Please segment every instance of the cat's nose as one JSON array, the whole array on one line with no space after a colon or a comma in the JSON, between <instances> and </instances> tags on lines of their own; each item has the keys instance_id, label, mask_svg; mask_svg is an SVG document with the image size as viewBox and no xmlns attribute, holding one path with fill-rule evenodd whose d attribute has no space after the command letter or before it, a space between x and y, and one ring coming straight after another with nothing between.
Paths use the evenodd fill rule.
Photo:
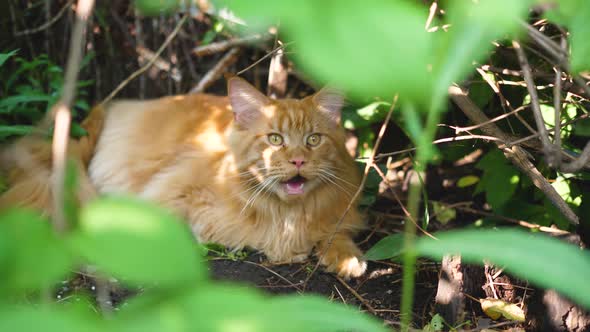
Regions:
<instances>
[{"instance_id":1,"label":"cat's nose","mask_svg":"<svg viewBox=\"0 0 590 332\"><path fill-rule=\"evenodd\" d=\"M297 169L301 168L305 162L306 161L302 158L294 158L289 161L289 162L296 166Z\"/></svg>"}]
</instances>

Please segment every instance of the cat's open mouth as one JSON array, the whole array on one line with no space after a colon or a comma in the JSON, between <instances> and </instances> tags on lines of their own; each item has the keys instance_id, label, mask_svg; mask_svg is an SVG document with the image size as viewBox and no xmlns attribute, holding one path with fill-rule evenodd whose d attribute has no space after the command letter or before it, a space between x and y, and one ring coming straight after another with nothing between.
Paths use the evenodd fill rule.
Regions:
<instances>
[{"instance_id":1,"label":"cat's open mouth","mask_svg":"<svg viewBox=\"0 0 590 332\"><path fill-rule=\"evenodd\" d=\"M299 195L304 193L304 185L306 181L307 180L303 177L299 175L298 175L294 177L283 183L283 185L287 194L292 195Z\"/></svg>"}]
</instances>

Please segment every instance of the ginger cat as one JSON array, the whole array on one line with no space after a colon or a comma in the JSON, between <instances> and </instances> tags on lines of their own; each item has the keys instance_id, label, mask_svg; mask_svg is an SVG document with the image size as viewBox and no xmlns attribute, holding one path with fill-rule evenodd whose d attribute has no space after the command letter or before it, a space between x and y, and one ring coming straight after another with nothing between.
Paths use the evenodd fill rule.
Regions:
<instances>
[{"instance_id":1,"label":"ginger cat","mask_svg":"<svg viewBox=\"0 0 590 332\"><path fill-rule=\"evenodd\" d=\"M241 78L231 78L228 84L229 97L200 94L176 96L144 101L119 101L94 109L83 124L90 135L70 143L70 155L78 158L81 174L80 200L85 201L94 195L94 190L103 193L132 193L170 208L187 220L197 238L203 242L216 242L231 248L249 247L262 251L271 261L294 262L303 260L314 251L321 259L327 270L346 278L360 276L365 272L366 264L361 258L362 254L350 237L364 225L355 204L336 230L337 225L360 181L356 166L344 147L345 134L339 123L343 97L335 91L324 89L312 96L299 100L292 99L276 100L268 98ZM50 142L37 138L25 137L3 152L0 157L3 167L10 169L11 188L0 197L0 207L23 204L43 209L50 214L51 199L48 176L50 172Z\"/></svg>"}]
</instances>

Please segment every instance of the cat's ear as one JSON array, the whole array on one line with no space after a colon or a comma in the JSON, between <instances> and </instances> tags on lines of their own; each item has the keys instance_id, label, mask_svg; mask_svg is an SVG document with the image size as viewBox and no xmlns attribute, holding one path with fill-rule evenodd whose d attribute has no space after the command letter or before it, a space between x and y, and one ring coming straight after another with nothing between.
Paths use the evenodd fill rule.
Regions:
<instances>
[{"instance_id":1,"label":"cat's ear","mask_svg":"<svg viewBox=\"0 0 590 332\"><path fill-rule=\"evenodd\" d=\"M336 125L340 123L341 115L341 110L345 103L345 98L343 94L339 91L331 87L325 87L312 96L312 100L315 105L319 111L323 112L329 119L333 121Z\"/></svg>"},{"instance_id":2,"label":"cat's ear","mask_svg":"<svg viewBox=\"0 0 590 332\"><path fill-rule=\"evenodd\" d=\"M234 77L228 80L228 93L233 112L237 123L246 128L258 119L263 113L263 108L269 104L270 104L271 100L246 81L238 77Z\"/></svg>"}]
</instances>

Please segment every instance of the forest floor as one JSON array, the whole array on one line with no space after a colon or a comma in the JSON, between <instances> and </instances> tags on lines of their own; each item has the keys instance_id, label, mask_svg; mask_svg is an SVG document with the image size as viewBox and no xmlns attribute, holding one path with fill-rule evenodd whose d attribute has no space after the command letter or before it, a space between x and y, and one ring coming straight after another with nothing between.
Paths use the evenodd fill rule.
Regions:
<instances>
[{"instance_id":1,"label":"forest floor","mask_svg":"<svg viewBox=\"0 0 590 332\"><path fill-rule=\"evenodd\" d=\"M215 258L210 263L210 268L213 278L219 280L227 280L257 287L271 294L303 293L308 294L318 294L326 297L335 302L340 302L376 316L389 325L394 325L400 321L399 314L399 309L401 297L402 274L401 265L391 262L369 262L367 273L358 279L344 280L334 275L322 271L321 267L310 276L315 266L315 260L298 264L269 265L264 262L259 254L253 254L242 260L234 260L227 258ZM419 265L416 282L416 290L414 310L414 316L419 319L414 322L423 326L430 321L430 314L436 293L438 278L438 269L435 263L424 262Z\"/></svg>"}]
</instances>

